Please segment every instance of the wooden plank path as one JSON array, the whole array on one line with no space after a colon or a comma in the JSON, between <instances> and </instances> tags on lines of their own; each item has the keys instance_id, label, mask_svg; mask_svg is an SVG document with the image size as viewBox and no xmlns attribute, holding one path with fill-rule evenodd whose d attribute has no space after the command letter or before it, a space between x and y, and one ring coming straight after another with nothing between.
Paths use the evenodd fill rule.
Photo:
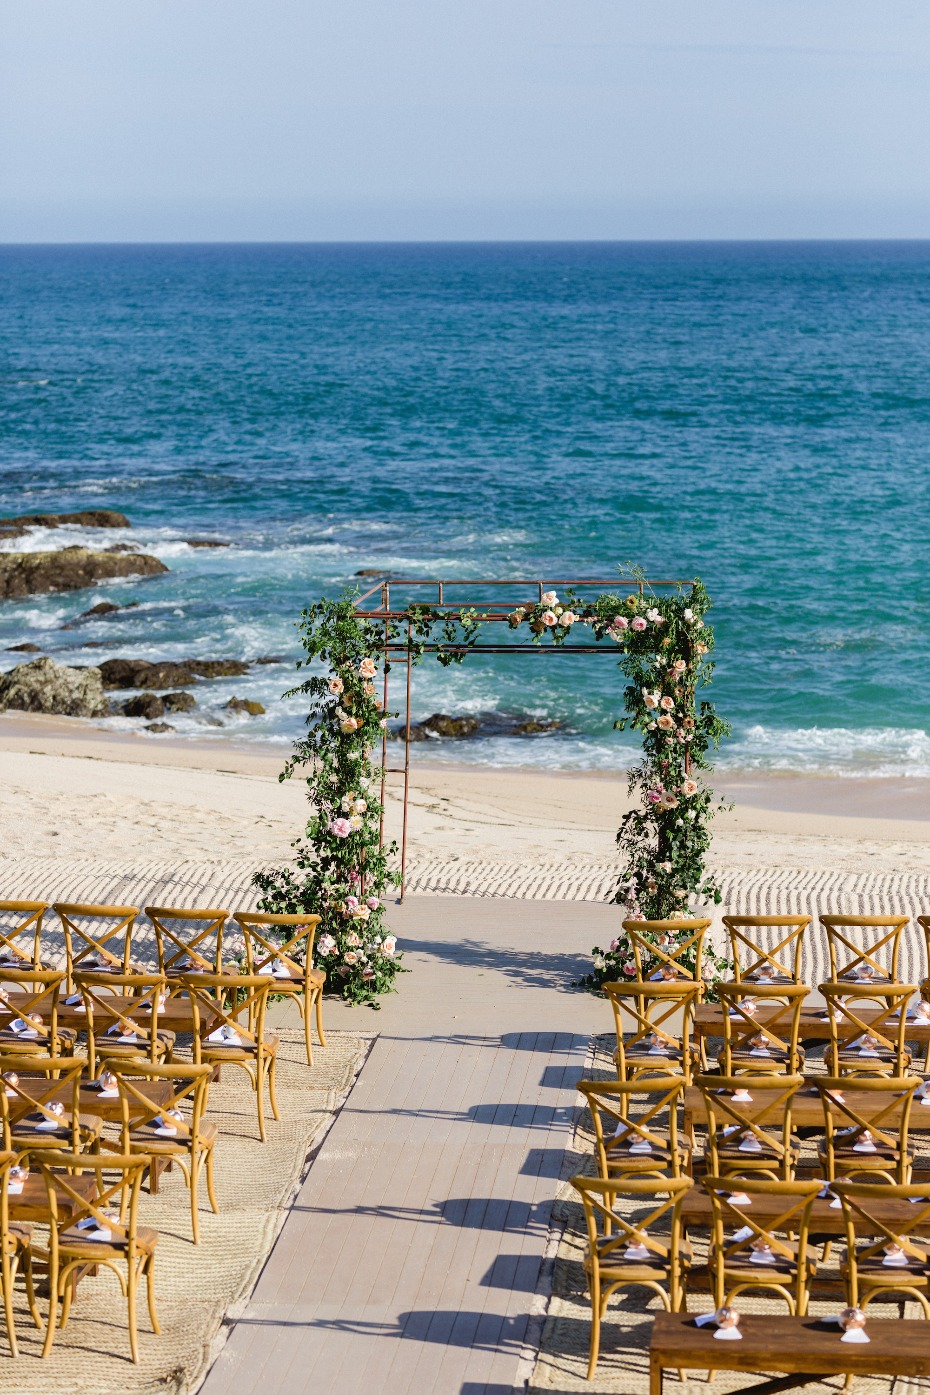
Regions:
<instances>
[{"instance_id":1,"label":"wooden plank path","mask_svg":"<svg viewBox=\"0 0 930 1395\"><path fill-rule=\"evenodd\" d=\"M604 1004L567 988L585 967L590 946L610 938L618 911L597 904L413 897L390 915L414 971L378 1014L327 1005L327 1026L381 1031L360 1078L316 1158L256 1287L202 1388L203 1395L285 1395L362 1395L507 1395L526 1378L552 1201L566 1161L578 1080L591 1032L610 1029Z\"/></svg>"}]
</instances>

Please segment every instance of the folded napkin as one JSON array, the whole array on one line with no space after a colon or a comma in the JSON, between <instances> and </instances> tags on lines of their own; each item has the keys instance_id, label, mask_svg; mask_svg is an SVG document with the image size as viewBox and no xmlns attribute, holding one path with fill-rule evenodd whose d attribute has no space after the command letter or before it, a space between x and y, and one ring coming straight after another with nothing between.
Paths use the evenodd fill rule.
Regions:
<instances>
[{"instance_id":1,"label":"folded napkin","mask_svg":"<svg viewBox=\"0 0 930 1395\"><path fill-rule=\"evenodd\" d=\"M13 1195L17 1195L22 1193L24 1189L25 1183L23 1179L10 1179L8 1183L8 1194Z\"/></svg>"},{"instance_id":2,"label":"folded napkin","mask_svg":"<svg viewBox=\"0 0 930 1395\"><path fill-rule=\"evenodd\" d=\"M168 1122L159 1116L153 1121L155 1133L161 1136L170 1137L174 1137L178 1135L178 1130L177 1126Z\"/></svg>"},{"instance_id":3,"label":"folded napkin","mask_svg":"<svg viewBox=\"0 0 930 1395\"><path fill-rule=\"evenodd\" d=\"M888 1267L908 1267L909 1263L907 1255L902 1251L894 1251L894 1252L883 1255L882 1264Z\"/></svg>"},{"instance_id":4,"label":"folded napkin","mask_svg":"<svg viewBox=\"0 0 930 1395\"><path fill-rule=\"evenodd\" d=\"M14 1018L10 1024L10 1030L19 1037L27 1039L34 1039L38 1038L39 1034L38 1030L33 1026L29 1026L22 1018Z\"/></svg>"},{"instance_id":5,"label":"folded napkin","mask_svg":"<svg viewBox=\"0 0 930 1395\"><path fill-rule=\"evenodd\" d=\"M753 1047L750 1051L749 1055L760 1057L770 1057L771 1053L767 1047Z\"/></svg>"},{"instance_id":6,"label":"folded napkin","mask_svg":"<svg viewBox=\"0 0 930 1395\"><path fill-rule=\"evenodd\" d=\"M56 1119L45 1119L36 1125L36 1129L42 1131L56 1131L64 1125L65 1121Z\"/></svg>"},{"instance_id":7,"label":"folded napkin","mask_svg":"<svg viewBox=\"0 0 930 1395\"><path fill-rule=\"evenodd\" d=\"M82 1004L82 997L80 993L74 993L67 997L64 1000L66 1006L80 1007Z\"/></svg>"},{"instance_id":8,"label":"folded napkin","mask_svg":"<svg viewBox=\"0 0 930 1395\"><path fill-rule=\"evenodd\" d=\"M758 1138L754 1135L750 1135L742 1140L739 1146L739 1151L750 1152L762 1152L762 1146Z\"/></svg>"},{"instance_id":9,"label":"folded napkin","mask_svg":"<svg viewBox=\"0 0 930 1395\"><path fill-rule=\"evenodd\" d=\"M646 1245L636 1243L632 1243L627 1246L623 1257L628 1260L639 1261L648 1261L652 1253Z\"/></svg>"},{"instance_id":10,"label":"folded napkin","mask_svg":"<svg viewBox=\"0 0 930 1395\"><path fill-rule=\"evenodd\" d=\"M853 1151L864 1153L875 1153L877 1150L874 1142L868 1141L860 1141L853 1145Z\"/></svg>"},{"instance_id":11,"label":"folded napkin","mask_svg":"<svg viewBox=\"0 0 930 1395\"><path fill-rule=\"evenodd\" d=\"M110 1089L99 1088L97 1094L100 1099L118 1098L119 1094L118 1088Z\"/></svg>"},{"instance_id":12,"label":"folded napkin","mask_svg":"<svg viewBox=\"0 0 930 1395\"><path fill-rule=\"evenodd\" d=\"M703 1327L716 1322L716 1310L709 1312L695 1315L694 1320L696 1326Z\"/></svg>"},{"instance_id":13,"label":"folded napkin","mask_svg":"<svg viewBox=\"0 0 930 1395\"><path fill-rule=\"evenodd\" d=\"M206 1037L206 1041L227 1045L242 1045L241 1037L230 1027L226 1023Z\"/></svg>"},{"instance_id":14,"label":"folded napkin","mask_svg":"<svg viewBox=\"0 0 930 1395\"><path fill-rule=\"evenodd\" d=\"M735 1232L731 1239L730 1243L738 1243L750 1239L754 1233L752 1227L747 1225Z\"/></svg>"},{"instance_id":15,"label":"folded napkin","mask_svg":"<svg viewBox=\"0 0 930 1395\"><path fill-rule=\"evenodd\" d=\"M768 1246L764 1249L751 1251L749 1258L750 1262L759 1265L773 1265L776 1261L776 1256Z\"/></svg>"},{"instance_id":16,"label":"folded napkin","mask_svg":"<svg viewBox=\"0 0 930 1395\"><path fill-rule=\"evenodd\" d=\"M135 1031L127 1031L119 1024L115 1024L108 1029L106 1035L111 1036L115 1036L120 1043L138 1043L141 1039Z\"/></svg>"},{"instance_id":17,"label":"folded napkin","mask_svg":"<svg viewBox=\"0 0 930 1395\"><path fill-rule=\"evenodd\" d=\"M716 1340L727 1340L731 1341L738 1340L742 1340L742 1334L739 1330L739 1327L718 1327L712 1336Z\"/></svg>"},{"instance_id":18,"label":"folded napkin","mask_svg":"<svg viewBox=\"0 0 930 1395\"><path fill-rule=\"evenodd\" d=\"M105 1242L111 1242L115 1237L110 1229L101 1227L95 1218L89 1217L77 1222L75 1229L81 1233L81 1239Z\"/></svg>"},{"instance_id":19,"label":"folded napkin","mask_svg":"<svg viewBox=\"0 0 930 1395\"><path fill-rule=\"evenodd\" d=\"M631 1144L630 1149L630 1154L651 1154L653 1150L650 1142L644 1139L640 1139Z\"/></svg>"},{"instance_id":20,"label":"folded napkin","mask_svg":"<svg viewBox=\"0 0 930 1395\"><path fill-rule=\"evenodd\" d=\"M852 1343L861 1344L870 1342L870 1338L862 1328L852 1328L844 1333L840 1340L846 1343Z\"/></svg>"}]
</instances>

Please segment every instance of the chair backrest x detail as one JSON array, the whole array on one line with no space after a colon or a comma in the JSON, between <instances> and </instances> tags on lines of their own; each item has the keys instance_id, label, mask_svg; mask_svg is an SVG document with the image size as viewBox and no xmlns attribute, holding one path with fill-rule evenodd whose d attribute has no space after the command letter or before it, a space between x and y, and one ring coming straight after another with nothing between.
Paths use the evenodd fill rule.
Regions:
<instances>
[{"instance_id":1,"label":"chair backrest x detail","mask_svg":"<svg viewBox=\"0 0 930 1395\"><path fill-rule=\"evenodd\" d=\"M22 968L0 968L0 1030L18 1034L14 1024L18 1022L22 1023L22 1047L28 1051L44 1047L51 1054L56 1054L60 1048L57 1025L59 997L60 989L65 977L64 971L35 969L27 965Z\"/></svg>"},{"instance_id":2,"label":"chair backrest x detail","mask_svg":"<svg viewBox=\"0 0 930 1395\"><path fill-rule=\"evenodd\" d=\"M912 1233L926 1237L930 1220L930 1199L926 1183L896 1184L841 1181L831 1187L841 1199L846 1232L848 1300L852 1306L858 1306L870 1287L868 1273L862 1274L863 1266L870 1264L874 1272L881 1265L881 1292L910 1293L924 1307L925 1317L929 1312L926 1275L930 1254L926 1240L914 1241ZM905 1216L896 1224L889 1215L896 1202Z\"/></svg>"},{"instance_id":3,"label":"chair backrest x detail","mask_svg":"<svg viewBox=\"0 0 930 1395\"><path fill-rule=\"evenodd\" d=\"M43 919L50 906L43 901L0 900L0 967L27 965L37 968L41 968L41 938Z\"/></svg>"},{"instance_id":4,"label":"chair backrest x detail","mask_svg":"<svg viewBox=\"0 0 930 1395\"><path fill-rule=\"evenodd\" d=\"M837 1145L853 1148L864 1135L876 1151L873 1168L870 1153L863 1151L858 1161L886 1177L889 1182L904 1182L909 1176L908 1136L914 1095L922 1080L915 1076L892 1076L886 1075L861 1077L839 1076L816 1076L813 1081L820 1095L825 1117L825 1149L831 1178L842 1172L843 1165L834 1158ZM862 1165L856 1172L867 1170Z\"/></svg>"},{"instance_id":5,"label":"chair backrest x detail","mask_svg":"<svg viewBox=\"0 0 930 1395\"><path fill-rule=\"evenodd\" d=\"M709 1169L716 1174L726 1170L720 1163L720 1149L724 1147L740 1149L744 1142L749 1144L746 1153L747 1167L756 1168L760 1163L785 1173L792 1169L792 1098L805 1081L801 1075L740 1075L733 1076L701 1075L695 1081L704 1099L707 1122Z\"/></svg>"},{"instance_id":6,"label":"chair backrest x detail","mask_svg":"<svg viewBox=\"0 0 930 1395\"><path fill-rule=\"evenodd\" d=\"M855 984L847 982L830 982L818 986L825 1000L829 1017L830 1035L826 1056L827 1067L834 1074L867 1074L875 1072L902 1074L910 1059L906 1044L909 1024L907 1016L908 1004L917 991L916 985L886 984Z\"/></svg>"},{"instance_id":7,"label":"chair backrest x detail","mask_svg":"<svg viewBox=\"0 0 930 1395\"><path fill-rule=\"evenodd\" d=\"M702 983L684 980L663 982L642 981L629 983L607 983L601 986L612 1006L616 1029L618 1073L621 1079L631 1072L639 1074L663 1074L673 1072L677 1060L687 1082L691 1082L691 1038L694 1013L703 991Z\"/></svg>"},{"instance_id":8,"label":"chair backrest x detail","mask_svg":"<svg viewBox=\"0 0 930 1395\"><path fill-rule=\"evenodd\" d=\"M704 918L690 918L679 920L624 920L621 924L631 943L637 979L656 981L691 980L702 984L703 939L712 921Z\"/></svg>"},{"instance_id":9,"label":"chair backrest x detail","mask_svg":"<svg viewBox=\"0 0 930 1395\"><path fill-rule=\"evenodd\" d=\"M595 1156L600 1177L609 1178L614 1155L621 1155L631 1147L637 1150L629 1155L642 1165L654 1159L656 1174L681 1175L681 1159L678 1128L678 1108L685 1087L682 1075L668 1075L641 1081L578 1081L577 1088L585 1099L591 1114L595 1138ZM642 1106L633 1118L630 1111L630 1101L635 1098Z\"/></svg>"},{"instance_id":10,"label":"chair backrest x detail","mask_svg":"<svg viewBox=\"0 0 930 1395\"><path fill-rule=\"evenodd\" d=\"M135 920L139 913L138 907L95 904L55 903L54 908L60 919L64 932L69 990L73 989L75 971L102 970L126 973L130 971L131 937Z\"/></svg>"},{"instance_id":11,"label":"chair backrest x detail","mask_svg":"<svg viewBox=\"0 0 930 1395\"><path fill-rule=\"evenodd\" d=\"M210 972L219 973L222 969L223 938L229 912L223 909L160 907L150 905L145 907L145 914L151 921L155 931L159 970L164 974L173 976L185 972Z\"/></svg>"},{"instance_id":12,"label":"chair backrest x detail","mask_svg":"<svg viewBox=\"0 0 930 1395\"><path fill-rule=\"evenodd\" d=\"M268 995L274 985L271 976L243 975L239 977L202 973L182 975L179 980L190 999L193 1025L193 1044L194 1060L199 1063L201 1050L210 1046L209 1036L226 1030L243 1050L259 1052L263 1047L264 1021Z\"/></svg>"},{"instance_id":13,"label":"chair backrest x detail","mask_svg":"<svg viewBox=\"0 0 930 1395\"><path fill-rule=\"evenodd\" d=\"M735 1073L734 1057L745 1057L740 1063L738 1069L753 1069L753 1060L758 1062L759 1070L766 1069L766 1060L780 1064L787 1074L799 1072L801 1061L798 1047L801 1013L808 991L807 985L793 983L771 984L751 983L744 979L735 983L719 982L716 986L722 1013L723 1050L721 1056L721 1068L727 1076Z\"/></svg>"},{"instance_id":14,"label":"chair backrest x detail","mask_svg":"<svg viewBox=\"0 0 930 1395\"><path fill-rule=\"evenodd\" d=\"M59 1123L60 1119L51 1106L65 1097L64 1108L69 1115L75 1143L79 1145L84 1142L80 1125L80 1084L86 1061L81 1057L26 1056L3 1054L0 1058L0 1120L2 1124L4 1148L16 1148L18 1136L34 1134L36 1125L42 1121Z\"/></svg>"},{"instance_id":15,"label":"chair backrest x detail","mask_svg":"<svg viewBox=\"0 0 930 1395\"><path fill-rule=\"evenodd\" d=\"M82 996L86 1013L89 1064L93 1070L97 1061L106 1056L109 1041L122 1045L138 1045L140 1055L147 1055L153 1064L158 1054L158 1020L167 989L166 978L160 974L122 974L98 972L77 972L75 982Z\"/></svg>"},{"instance_id":16,"label":"chair backrest x detail","mask_svg":"<svg viewBox=\"0 0 930 1395\"><path fill-rule=\"evenodd\" d=\"M880 983L896 983L898 979L898 963L902 933L910 919L907 915L876 917L836 915L821 915L820 920L826 931L830 961L831 981L868 981Z\"/></svg>"},{"instance_id":17,"label":"chair backrest x detail","mask_svg":"<svg viewBox=\"0 0 930 1395\"><path fill-rule=\"evenodd\" d=\"M735 981L750 980L757 982L788 983L801 983L801 959L805 934L811 922L811 917L806 915L788 916L750 916L724 915L722 919L729 935ZM770 944L768 949L761 942L764 938Z\"/></svg>"},{"instance_id":18,"label":"chair backrest x detail","mask_svg":"<svg viewBox=\"0 0 930 1395\"><path fill-rule=\"evenodd\" d=\"M321 919L320 915L265 913L236 913L234 918L242 932L246 955L246 967L249 974L281 975L287 977L299 977L312 967L315 933ZM281 936L280 941L273 937L277 933Z\"/></svg>"}]
</instances>

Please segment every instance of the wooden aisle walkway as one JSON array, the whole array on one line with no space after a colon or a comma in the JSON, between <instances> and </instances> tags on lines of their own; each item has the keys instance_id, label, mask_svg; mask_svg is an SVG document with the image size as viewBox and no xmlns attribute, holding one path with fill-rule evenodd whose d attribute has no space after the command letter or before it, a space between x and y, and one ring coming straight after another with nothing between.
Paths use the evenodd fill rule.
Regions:
<instances>
[{"instance_id":1,"label":"wooden aisle walkway","mask_svg":"<svg viewBox=\"0 0 930 1395\"><path fill-rule=\"evenodd\" d=\"M357 1083L309 1172L252 1296L201 1390L207 1395L492 1395L508 1395L527 1373L521 1368L547 1237L550 1211L572 1126L574 1090L591 1032L610 1028L603 1003L569 990L592 944L608 940L619 914L607 905L416 897L391 915L413 973L377 1015L330 1005L326 1024L381 1032Z\"/></svg>"}]
</instances>

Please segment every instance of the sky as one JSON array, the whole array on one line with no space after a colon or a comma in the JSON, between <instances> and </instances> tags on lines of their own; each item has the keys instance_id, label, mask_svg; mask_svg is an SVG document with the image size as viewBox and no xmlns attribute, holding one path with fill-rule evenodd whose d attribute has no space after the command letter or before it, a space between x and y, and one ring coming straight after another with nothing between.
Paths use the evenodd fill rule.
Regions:
<instances>
[{"instance_id":1,"label":"sky","mask_svg":"<svg viewBox=\"0 0 930 1395\"><path fill-rule=\"evenodd\" d=\"M930 0L0 0L0 242L930 237Z\"/></svg>"}]
</instances>

